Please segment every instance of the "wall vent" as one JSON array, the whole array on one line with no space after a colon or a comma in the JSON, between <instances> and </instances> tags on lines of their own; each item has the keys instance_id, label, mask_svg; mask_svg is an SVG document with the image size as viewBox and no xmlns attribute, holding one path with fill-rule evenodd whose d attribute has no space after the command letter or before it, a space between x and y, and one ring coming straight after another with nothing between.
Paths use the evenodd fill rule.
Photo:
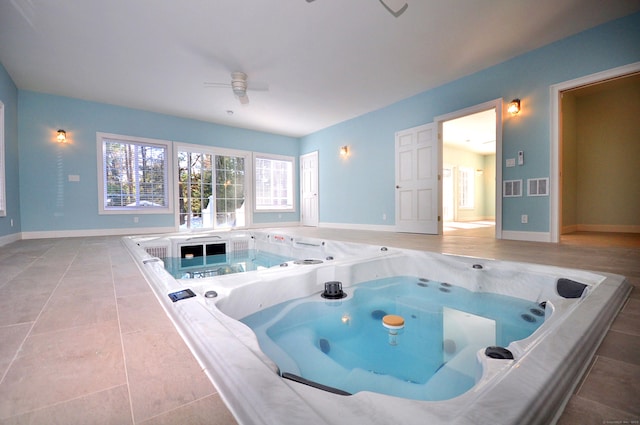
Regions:
<instances>
[{"instance_id":1,"label":"wall vent","mask_svg":"<svg viewBox=\"0 0 640 425\"><path fill-rule=\"evenodd\" d=\"M533 179L527 179L528 191L528 196L549 196L549 191L548 178L537 178Z\"/></svg>"},{"instance_id":2,"label":"wall vent","mask_svg":"<svg viewBox=\"0 0 640 425\"><path fill-rule=\"evenodd\" d=\"M522 197L522 180L504 180L503 183L503 197Z\"/></svg>"}]
</instances>

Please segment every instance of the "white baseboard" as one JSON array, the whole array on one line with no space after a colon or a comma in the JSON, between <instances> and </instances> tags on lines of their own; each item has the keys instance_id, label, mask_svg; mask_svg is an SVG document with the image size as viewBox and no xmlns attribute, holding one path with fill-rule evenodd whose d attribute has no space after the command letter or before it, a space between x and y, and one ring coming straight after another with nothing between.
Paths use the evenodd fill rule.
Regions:
<instances>
[{"instance_id":1,"label":"white baseboard","mask_svg":"<svg viewBox=\"0 0 640 425\"><path fill-rule=\"evenodd\" d=\"M374 225L364 224L342 223L331 223L323 222L319 223L319 227L340 229L357 230L383 231L390 232L395 232L396 230L394 225Z\"/></svg>"},{"instance_id":2,"label":"white baseboard","mask_svg":"<svg viewBox=\"0 0 640 425\"><path fill-rule=\"evenodd\" d=\"M253 223L250 228L251 229L277 228L286 227L297 227L301 226L301 222L276 222L274 223Z\"/></svg>"},{"instance_id":3,"label":"white baseboard","mask_svg":"<svg viewBox=\"0 0 640 425\"><path fill-rule=\"evenodd\" d=\"M538 232L516 231L512 231L502 230L502 239L523 241L540 242L551 242L551 234L548 232Z\"/></svg>"},{"instance_id":4,"label":"white baseboard","mask_svg":"<svg viewBox=\"0 0 640 425\"><path fill-rule=\"evenodd\" d=\"M171 227L145 227L141 228L104 229L69 230L61 231L48 231L26 232L22 232L22 239L58 238L77 237L115 236L138 235L143 234L166 233L170 233L175 232L175 228Z\"/></svg>"},{"instance_id":5,"label":"white baseboard","mask_svg":"<svg viewBox=\"0 0 640 425\"><path fill-rule=\"evenodd\" d=\"M22 234L19 232L11 234L0 237L0 246L2 246L18 241L22 239Z\"/></svg>"}]
</instances>

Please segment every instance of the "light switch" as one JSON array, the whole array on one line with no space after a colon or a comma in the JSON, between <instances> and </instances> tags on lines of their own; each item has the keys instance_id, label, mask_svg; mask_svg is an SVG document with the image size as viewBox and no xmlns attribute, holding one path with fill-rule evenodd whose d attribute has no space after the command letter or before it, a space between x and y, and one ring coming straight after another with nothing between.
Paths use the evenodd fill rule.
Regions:
<instances>
[{"instance_id":1,"label":"light switch","mask_svg":"<svg viewBox=\"0 0 640 425\"><path fill-rule=\"evenodd\" d=\"M523 165L524 163L524 156L523 151L519 151L518 154L518 165Z\"/></svg>"}]
</instances>

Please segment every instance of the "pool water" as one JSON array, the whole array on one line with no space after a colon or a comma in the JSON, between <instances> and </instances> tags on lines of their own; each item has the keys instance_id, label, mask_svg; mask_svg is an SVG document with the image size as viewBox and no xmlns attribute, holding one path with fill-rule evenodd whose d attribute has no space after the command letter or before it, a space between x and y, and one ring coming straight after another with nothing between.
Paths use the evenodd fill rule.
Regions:
<instances>
[{"instance_id":1,"label":"pool water","mask_svg":"<svg viewBox=\"0 0 640 425\"><path fill-rule=\"evenodd\" d=\"M237 253L202 256L197 256L190 258L185 258L173 257L163 258L166 270L176 279L195 279L258 270L273 267L292 260L292 258L261 251L251 250L245 250Z\"/></svg>"},{"instance_id":2,"label":"pool water","mask_svg":"<svg viewBox=\"0 0 640 425\"><path fill-rule=\"evenodd\" d=\"M478 350L495 345L506 347L510 342L529 337L544 321L544 307L530 301L489 293L477 293L447 283L403 275L362 283L346 290L354 293L342 300L331 301L321 298L320 294L276 305L242 319L257 335L261 348L278 366L281 373L291 373L312 381L350 393L369 391L421 400L445 400L464 393L475 384L478 369L476 355ZM404 318L404 327L392 336L382 323L382 318L390 313Z\"/></svg>"}]
</instances>

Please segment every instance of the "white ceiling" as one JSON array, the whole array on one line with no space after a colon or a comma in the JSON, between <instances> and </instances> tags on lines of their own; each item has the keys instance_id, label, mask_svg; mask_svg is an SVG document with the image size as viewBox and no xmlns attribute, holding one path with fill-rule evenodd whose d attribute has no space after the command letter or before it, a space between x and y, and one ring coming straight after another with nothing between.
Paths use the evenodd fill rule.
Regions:
<instances>
[{"instance_id":1,"label":"white ceiling","mask_svg":"<svg viewBox=\"0 0 640 425\"><path fill-rule=\"evenodd\" d=\"M455 119L447 121L443 123L443 143L450 146L466 150L483 155L495 154L496 150L496 115L495 108L485 111L472 114Z\"/></svg>"},{"instance_id":2,"label":"white ceiling","mask_svg":"<svg viewBox=\"0 0 640 425\"><path fill-rule=\"evenodd\" d=\"M488 67L570 35L640 9L639 0L588 0L277 0L0 0L0 59L19 89L41 92L140 109L297 137L302 136L363 114ZM204 82L230 82L230 73L237 70L247 73L250 85L268 91L249 91L250 105L242 106L229 89L205 88ZM396 19L383 5L382 1L395 11L407 2L408 9Z\"/></svg>"}]
</instances>

